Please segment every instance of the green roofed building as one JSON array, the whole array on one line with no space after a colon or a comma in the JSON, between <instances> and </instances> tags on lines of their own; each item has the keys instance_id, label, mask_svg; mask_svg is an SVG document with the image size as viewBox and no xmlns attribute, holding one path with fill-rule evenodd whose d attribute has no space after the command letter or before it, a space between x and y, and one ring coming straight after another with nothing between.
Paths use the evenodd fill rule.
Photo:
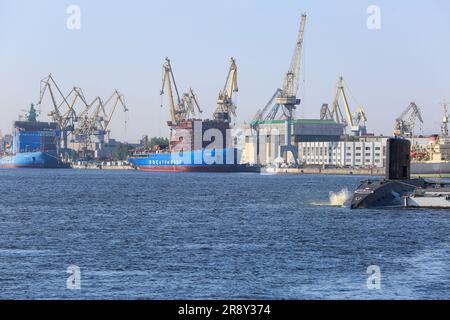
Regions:
<instances>
[{"instance_id":1,"label":"green roofed building","mask_svg":"<svg viewBox=\"0 0 450 320\"><path fill-rule=\"evenodd\" d=\"M264 164L272 163L276 160L280 161L283 156L279 154L279 147L284 144L286 131L286 120L271 120L267 121L251 122L246 129L245 146L243 154L243 161L250 163L258 163L258 153L259 155L259 163ZM325 142L340 141L344 133L344 125L336 123L332 120L306 119L297 119L292 121L292 143L299 147L299 144L303 142ZM288 162L294 162L290 153L285 160Z\"/></svg>"}]
</instances>

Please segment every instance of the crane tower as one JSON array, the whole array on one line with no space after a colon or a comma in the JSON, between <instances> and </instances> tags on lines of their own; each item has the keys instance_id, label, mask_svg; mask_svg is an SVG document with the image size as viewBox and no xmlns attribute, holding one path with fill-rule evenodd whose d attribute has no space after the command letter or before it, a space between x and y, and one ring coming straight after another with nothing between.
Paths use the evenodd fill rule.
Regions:
<instances>
[{"instance_id":1,"label":"crane tower","mask_svg":"<svg viewBox=\"0 0 450 320\"><path fill-rule=\"evenodd\" d=\"M292 123L294 110L302 102L297 97L299 86L301 58L306 20L306 14L302 14L301 19L299 32L298 32L296 45L289 69L285 76L281 93L276 99L276 104L283 106L283 112L286 118L286 125L285 144L280 147L280 156L286 154L286 160L287 158L287 153L291 152L296 163L298 162L298 148L292 144L291 138L292 134Z\"/></svg>"},{"instance_id":2,"label":"crane tower","mask_svg":"<svg viewBox=\"0 0 450 320\"><path fill-rule=\"evenodd\" d=\"M167 86L168 93L170 116L171 114L171 120L168 122L169 126L173 126L187 120L191 117L195 116L195 112L194 105L196 106L199 113L203 113L199 105L197 96L194 92L192 88L190 88L189 92L184 94L180 96L173 72L170 59L166 58L163 68L162 88L160 92L161 97L165 93L165 89ZM174 90L176 97L176 101L175 103L174 96Z\"/></svg>"},{"instance_id":3,"label":"crane tower","mask_svg":"<svg viewBox=\"0 0 450 320\"><path fill-rule=\"evenodd\" d=\"M409 106L405 109L395 121L394 134L395 136L410 137L414 136L414 130L416 125L417 119L422 125L424 122L422 116L421 110L420 109L415 102L411 102Z\"/></svg>"},{"instance_id":4,"label":"crane tower","mask_svg":"<svg viewBox=\"0 0 450 320\"><path fill-rule=\"evenodd\" d=\"M338 124L342 123L345 128L349 127L351 132L354 136L360 136L366 134L367 132L366 126L367 118L364 108L361 106L358 107L355 112L351 112L349 103L344 85L345 82L342 76L339 79L336 94L333 102L332 109L328 109L328 105L323 104L321 112L321 119L329 119L333 120ZM344 106L344 112L342 112L339 102L340 98L342 99Z\"/></svg>"},{"instance_id":5,"label":"crane tower","mask_svg":"<svg viewBox=\"0 0 450 320\"><path fill-rule=\"evenodd\" d=\"M232 114L236 118L236 106L233 100L233 93L238 92L237 73L237 67L236 60L232 57L230 60L230 65L226 79L223 89L219 92L216 109L214 113L214 119L230 123Z\"/></svg>"}]
</instances>

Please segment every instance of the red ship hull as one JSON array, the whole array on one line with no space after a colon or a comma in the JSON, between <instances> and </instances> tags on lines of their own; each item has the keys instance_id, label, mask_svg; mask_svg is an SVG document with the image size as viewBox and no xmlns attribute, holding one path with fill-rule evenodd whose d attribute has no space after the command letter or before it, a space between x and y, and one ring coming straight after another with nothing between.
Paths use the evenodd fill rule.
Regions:
<instances>
[{"instance_id":1,"label":"red ship hull","mask_svg":"<svg viewBox=\"0 0 450 320\"><path fill-rule=\"evenodd\" d=\"M260 172L260 168L255 166L235 165L218 165L198 166L186 165L188 166L180 165L175 166L140 166L138 169L142 171L155 172Z\"/></svg>"}]
</instances>

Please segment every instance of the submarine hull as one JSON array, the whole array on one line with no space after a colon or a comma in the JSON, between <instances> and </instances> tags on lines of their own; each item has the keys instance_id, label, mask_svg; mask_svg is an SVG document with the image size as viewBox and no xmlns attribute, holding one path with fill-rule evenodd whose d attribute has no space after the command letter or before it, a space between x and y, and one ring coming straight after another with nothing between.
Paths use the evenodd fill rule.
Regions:
<instances>
[{"instance_id":1,"label":"submarine hull","mask_svg":"<svg viewBox=\"0 0 450 320\"><path fill-rule=\"evenodd\" d=\"M408 196L418 188L424 187L426 183L423 179L410 179L408 180L369 180L365 181L359 186L355 192L350 205L352 209L362 209L380 207L401 207L404 203L404 197Z\"/></svg>"}]
</instances>

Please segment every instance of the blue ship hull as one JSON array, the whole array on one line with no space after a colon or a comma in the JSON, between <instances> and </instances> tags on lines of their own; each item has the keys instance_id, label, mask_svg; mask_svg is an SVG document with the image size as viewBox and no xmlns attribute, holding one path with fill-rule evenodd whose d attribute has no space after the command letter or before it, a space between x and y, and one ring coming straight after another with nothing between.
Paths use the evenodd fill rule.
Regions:
<instances>
[{"instance_id":1,"label":"blue ship hull","mask_svg":"<svg viewBox=\"0 0 450 320\"><path fill-rule=\"evenodd\" d=\"M153 153L133 156L128 159L129 163L136 168L143 171L157 171L180 172L260 172L260 168L257 166L252 166L240 164L237 163L237 150L233 149L223 149L215 152L200 150L191 152L187 152L183 155L179 154L165 153Z\"/></svg>"},{"instance_id":2,"label":"blue ship hull","mask_svg":"<svg viewBox=\"0 0 450 320\"><path fill-rule=\"evenodd\" d=\"M61 162L57 156L47 152L27 152L25 153L20 153L13 155L0 157L0 168L50 168L48 169L57 168L70 168L69 164Z\"/></svg>"}]
</instances>

